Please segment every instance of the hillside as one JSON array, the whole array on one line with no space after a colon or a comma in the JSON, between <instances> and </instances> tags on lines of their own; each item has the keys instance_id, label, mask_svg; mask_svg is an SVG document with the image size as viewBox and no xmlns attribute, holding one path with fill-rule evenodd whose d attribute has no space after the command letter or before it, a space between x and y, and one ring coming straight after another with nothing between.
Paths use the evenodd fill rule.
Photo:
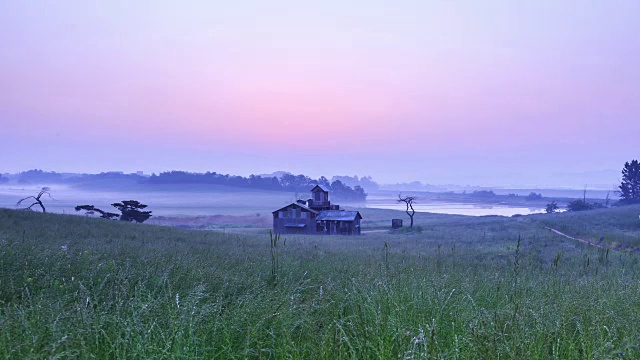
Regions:
<instances>
[{"instance_id":1,"label":"hillside","mask_svg":"<svg viewBox=\"0 0 640 360\"><path fill-rule=\"evenodd\" d=\"M540 223L551 228L557 229L572 236L581 238L604 246L627 251L640 251L640 205L635 205L631 206L624 206L607 209L603 209L579 212L570 212L541 217Z\"/></svg>"},{"instance_id":2,"label":"hillside","mask_svg":"<svg viewBox=\"0 0 640 360\"><path fill-rule=\"evenodd\" d=\"M45 214L0 209L0 357L21 359L30 357L117 358L428 358L605 358L615 356L638 358L640 271L637 255L605 251L564 239L544 229L544 224L594 223L592 235L610 225L609 233L637 234L625 216L637 207L579 214L543 215L515 218L426 215L415 218L422 232L378 233L357 237L284 237L271 249L269 235L263 231L250 234L193 231L65 215ZM370 210L371 227L394 213Z\"/></svg>"}]
</instances>

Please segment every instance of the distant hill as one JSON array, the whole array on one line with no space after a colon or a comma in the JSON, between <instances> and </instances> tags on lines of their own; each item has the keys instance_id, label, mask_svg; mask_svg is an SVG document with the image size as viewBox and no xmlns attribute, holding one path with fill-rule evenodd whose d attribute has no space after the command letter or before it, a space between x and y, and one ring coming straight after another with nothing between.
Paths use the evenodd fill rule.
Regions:
<instances>
[{"instance_id":1,"label":"distant hill","mask_svg":"<svg viewBox=\"0 0 640 360\"><path fill-rule=\"evenodd\" d=\"M282 176L287 175L293 175L292 173L285 171L278 171L268 174L264 174L256 175L264 178L266 177L270 178L273 177L282 178Z\"/></svg>"}]
</instances>

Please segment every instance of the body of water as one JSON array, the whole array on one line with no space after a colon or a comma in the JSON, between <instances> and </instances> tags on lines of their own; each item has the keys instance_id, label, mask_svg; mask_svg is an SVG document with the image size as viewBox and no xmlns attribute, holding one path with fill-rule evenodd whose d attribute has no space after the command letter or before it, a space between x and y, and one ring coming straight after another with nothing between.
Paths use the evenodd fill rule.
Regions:
<instances>
[{"instance_id":1,"label":"body of water","mask_svg":"<svg viewBox=\"0 0 640 360\"><path fill-rule=\"evenodd\" d=\"M524 215L544 213L544 208L533 208L525 207L502 205L474 204L468 203L458 203L434 202L427 204L414 204L413 206L416 212L426 212L444 214L452 214L472 216L485 216L489 215L512 216L517 214ZM367 203L366 207L371 208L398 210L404 211L406 208L405 204L377 202Z\"/></svg>"}]
</instances>

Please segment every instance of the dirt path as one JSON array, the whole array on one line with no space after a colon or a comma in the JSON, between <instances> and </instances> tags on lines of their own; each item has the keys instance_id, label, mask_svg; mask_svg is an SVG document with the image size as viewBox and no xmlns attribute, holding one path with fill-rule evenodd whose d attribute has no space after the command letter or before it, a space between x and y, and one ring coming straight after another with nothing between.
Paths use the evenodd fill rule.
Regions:
<instances>
[{"instance_id":1,"label":"dirt path","mask_svg":"<svg viewBox=\"0 0 640 360\"><path fill-rule=\"evenodd\" d=\"M559 235L567 238L573 240L592 246L603 249L607 249L607 247L601 245L590 241L570 236L555 229L548 227L544 227L547 229Z\"/></svg>"}]
</instances>

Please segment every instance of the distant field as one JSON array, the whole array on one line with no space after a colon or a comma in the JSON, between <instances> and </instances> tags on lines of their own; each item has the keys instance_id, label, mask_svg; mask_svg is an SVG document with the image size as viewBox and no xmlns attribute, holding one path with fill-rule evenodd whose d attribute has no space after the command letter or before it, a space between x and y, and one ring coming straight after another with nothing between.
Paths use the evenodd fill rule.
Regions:
<instances>
[{"instance_id":1,"label":"distant field","mask_svg":"<svg viewBox=\"0 0 640 360\"><path fill-rule=\"evenodd\" d=\"M640 262L637 255L626 251L603 250L558 236L544 228L551 225L584 237L618 236L615 241L633 245L640 239L640 206L572 214L535 215L517 218L416 214L416 231L378 232L356 237L326 236L285 236L272 248L266 228L215 231L193 231L80 217L0 209L0 358L281 358L486 359L509 358L527 359L640 358ZM363 209L368 229L388 229L388 219L403 214L392 210Z\"/></svg>"}]
</instances>

